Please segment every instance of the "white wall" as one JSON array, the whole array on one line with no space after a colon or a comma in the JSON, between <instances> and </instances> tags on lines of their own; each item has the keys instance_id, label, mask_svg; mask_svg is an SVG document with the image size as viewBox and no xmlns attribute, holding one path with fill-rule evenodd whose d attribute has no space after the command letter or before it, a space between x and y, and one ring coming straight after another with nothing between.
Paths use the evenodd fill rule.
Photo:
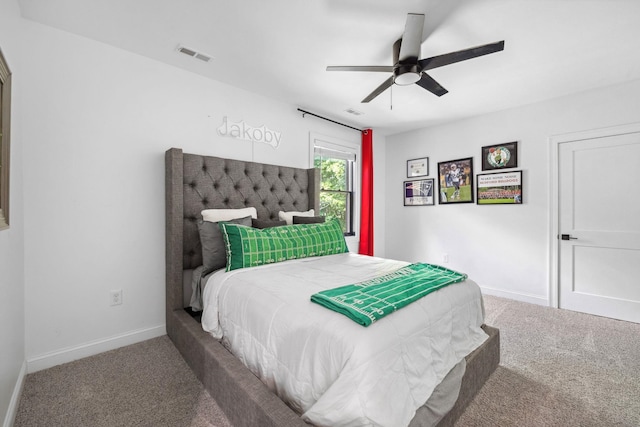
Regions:
<instances>
[{"instance_id":1,"label":"white wall","mask_svg":"<svg viewBox=\"0 0 640 427\"><path fill-rule=\"evenodd\" d=\"M99 43L25 20L29 53L24 59L24 155L28 160L24 165L25 216L26 354L31 371L160 334L164 334L165 273L164 226L164 151L171 147L181 147L187 152L301 167L309 167L309 133L314 132L360 142L360 133L308 116L303 118L294 105L286 105ZM256 126L263 125L283 133L280 148L220 137L215 133L224 116ZM122 289L124 302L121 306L109 307L109 291L113 289Z\"/></svg>"},{"instance_id":2,"label":"white wall","mask_svg":"<svg viewBox=\"0 0 640 427\"><path fill-rule=\"evenodd\" d=\"M546 102L503 111L439 126L386 137L386 184L387 200L386 223L386 257L442 264L445 252L449 257L449 263L444 265L467 273L488 293L541 304L549 304L550 262L550 245L555 241L550 234L550 168L549 137L553 135L612 126L640 121L640 81L591 91ZM470 204L418 207L403 207L402 182L406 179L406 160L426 156L430 157L430 177L437 177L437 162L469 157L474 157L474 174L481 172L480 147L519 140L518 168L523 170L524 204L519 206L508 205L482 206ZM598 178L599 171L594 171L594 179Z\"/></svg>"},{"instance_id":3,"label":"white wall","mask_svg":"<svg viewBox=\"0 0 640 427\"><path fill-rule=\"evenodd\" d=\"M6 427L11 424L15 413L18 394L24 377L23 363L25 359L24 324L24 263L23 190L22 171L23 167L22 154L23 150L19 101L23 87L21 56L22 25L16 0L0 0L0 46L12 72L12 103L10 177L10 228L0 232L0 420Z\"/></svg>"},{"instance_id":4,"label":"white wall","mask_svg":"<svg viewBox=\"0 0 640 427\"><path fill-rule=\"evenodd\" d=\"M381 257L385 257L386 249L386 210L387 196L384 190L386 185L386 136L377 133L374 129L373 134L373 151L374 185L374 256Z\"/></svg>"}]
</instances>

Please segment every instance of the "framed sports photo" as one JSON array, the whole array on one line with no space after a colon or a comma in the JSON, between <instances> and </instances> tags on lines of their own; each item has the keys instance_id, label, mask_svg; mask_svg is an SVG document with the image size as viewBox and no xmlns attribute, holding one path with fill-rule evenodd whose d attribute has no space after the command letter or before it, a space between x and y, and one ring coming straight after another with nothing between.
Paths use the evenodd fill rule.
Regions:
<instances>
[{"instance_id":1,"label":"framed sports photo","mask_svg":"<svg viewBox=\"0 0 640 427\"><path fill-rule=\"evenodd\" d=\"M433 205L435 204L434 193L434 178L427 179L408 181L404 181L404 206L420 206Z\"/></svg>"},{"instance_id":2,"label":"framed sports photo","mask_svg":"<svg viewBox=\"0 0 640 427\"><path fill-rule=\"evenodd\" d=\"M441 162L438 163L439 204L443 205L447 204L470 203L474 203L473 157Z\"/></svg>"},{"instance_id":3,"label":"framed sports photo","mask_svg":"<svg viewBox=\"0 0 640 427\"><path fill-rule=\"evenodd\" d=\"M407 177L410 178L424 176L429 176L429 167L428 163L429 159L428 157L423 157L425 158L413 159L407 161Z\"/></svg>"},{"instance_id":4,"label":"framed sports photo","mask_svg":"<svg viewBox=\"0 0 640 427\"><path fill-rule=\"evenodd\" d=\"M477 205L503 204L523 204L522 171L512 171L510 172L504 172L481 174L477 174Z\"/></svg>"},{"instance_id":5,"label":"framed sports photo","mask_svg":"<svg viewBox=\"0 0 640 427\"><path fill-rule=\"evenodd\" d=\"M518 155L517 151L518 142L517 141L496 145L482 147L481 152L482 166L482 170L489 170L513 168L518 167Z\"/></svg>"}]
</instances>

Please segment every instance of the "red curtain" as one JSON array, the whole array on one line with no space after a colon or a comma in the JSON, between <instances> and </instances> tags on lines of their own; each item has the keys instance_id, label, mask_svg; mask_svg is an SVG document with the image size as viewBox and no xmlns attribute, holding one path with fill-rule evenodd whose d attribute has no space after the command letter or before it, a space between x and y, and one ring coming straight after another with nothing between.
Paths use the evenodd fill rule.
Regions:
<instances>
[{"instance_id":1,"label":"red curtain","mask_svg":"<svg viewBox=\"0 0 640 427\"><path fill-rule=\"evenodd\" d=\"M359 254L368 255L372 256L374 247L373 210L373 146L372 148L373 133L371 129L366 129L362 131L362 143L361 150L362 154L361 165L362 174L361 185L361 204L360 227Z\"/></svg>"}]
</instances>

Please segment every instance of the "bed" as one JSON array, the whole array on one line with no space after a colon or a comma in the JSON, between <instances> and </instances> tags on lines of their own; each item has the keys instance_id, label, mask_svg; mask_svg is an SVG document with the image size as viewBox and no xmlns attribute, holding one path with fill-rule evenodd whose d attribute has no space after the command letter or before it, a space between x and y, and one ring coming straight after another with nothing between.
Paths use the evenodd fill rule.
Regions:
<instances>
[{"instance_id":1,"label":"bed","mask_svg":"<svg viewBox=\"0 0 640 427\"><path fill-rule=\"evenodd\" d=\"M301 416L288 406L219 341L205 331L201 323L188 309L191 278L194 269L203 262L197 226L202 209L242 208L252 206L256 208L258 218L266 220L277 219L278 211L304 211L319 208L319 179L317 170L284 167L183 153L181 149L173 148L166 152L166 313L167 333L186 361L235 426L308 426ZM456 402L437 425L442 426L452 425L499 363L499 330L483 324L483 329L489 337L483 343L463 359L466 365ZM414 427L431 424L433 408L423 406L418 409L409 425ZM446 387L437 386L432 395L445 394Z\"/></svg>"}]
</instances>

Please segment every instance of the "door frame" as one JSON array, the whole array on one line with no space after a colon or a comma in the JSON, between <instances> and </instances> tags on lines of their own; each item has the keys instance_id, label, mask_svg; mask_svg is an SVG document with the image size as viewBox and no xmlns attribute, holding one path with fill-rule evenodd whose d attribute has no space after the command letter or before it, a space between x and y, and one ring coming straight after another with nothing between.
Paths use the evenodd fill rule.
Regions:
<instances>
[{"instance_id":1,"label":"door frame","mask_svg":"<svg viewBox=\"0 0 640 427\"><path fill-rule=\"evenodd\" d=\"M549 307L559 308L559 288L560 284L559 275L559 245L561 242L558 237L560 232L559 227L559 154L560 144L565 143L627 134L640 133L640 122L621 125L584 131L574 132L549 136L551 177L550 181L549 210L551 220L549 234L550 274Z\"/></svg>"}]
</instances>

